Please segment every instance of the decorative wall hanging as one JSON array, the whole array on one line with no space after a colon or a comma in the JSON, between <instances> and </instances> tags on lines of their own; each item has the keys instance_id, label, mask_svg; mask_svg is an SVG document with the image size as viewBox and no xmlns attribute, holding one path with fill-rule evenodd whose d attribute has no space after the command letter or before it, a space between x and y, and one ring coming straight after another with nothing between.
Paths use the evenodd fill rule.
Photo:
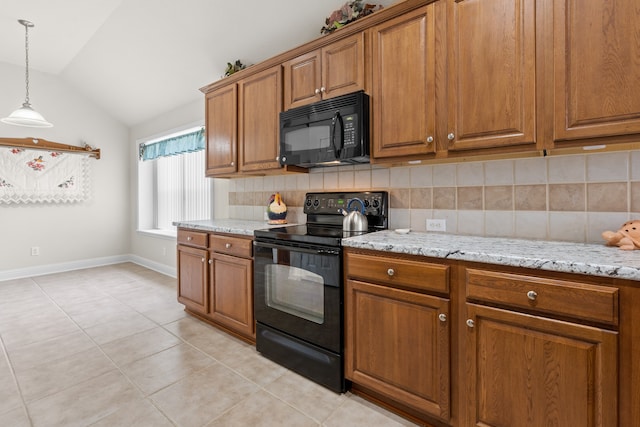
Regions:
<instances>
[{"instance_id":1,"label":"decorative wall hanging","mask_svg":"<svg viewBox=\"0 0 640 427\"><path fill-rule=\"evenodd\" d=\"M88 157L75 155L68 152L56 151L37 150L13 147L0 147L0 203L7 204L18 203L70 203L88 200L90 193L90 165Z\"/></svg>"}]
</instances>

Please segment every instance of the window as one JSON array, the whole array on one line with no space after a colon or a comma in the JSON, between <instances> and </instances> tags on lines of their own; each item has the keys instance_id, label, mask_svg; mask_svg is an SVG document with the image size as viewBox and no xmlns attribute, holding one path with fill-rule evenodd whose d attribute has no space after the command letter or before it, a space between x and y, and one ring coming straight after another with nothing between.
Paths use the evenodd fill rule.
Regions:
<instances>
[{"instance_id":1,"label":"window","mask_svg":"<svg viewBox=\"0 0 640 427\"><path fill-rule=\"evenodd\" d=\"M203 130L199 128L186 130L140 144L140 158L138 170L139 182L139 205L138 226L139 230L166 233L176 232L172 221L210 219L212 211L212 180L205 177L205 155Z\"/></svg>"}]
</instances>

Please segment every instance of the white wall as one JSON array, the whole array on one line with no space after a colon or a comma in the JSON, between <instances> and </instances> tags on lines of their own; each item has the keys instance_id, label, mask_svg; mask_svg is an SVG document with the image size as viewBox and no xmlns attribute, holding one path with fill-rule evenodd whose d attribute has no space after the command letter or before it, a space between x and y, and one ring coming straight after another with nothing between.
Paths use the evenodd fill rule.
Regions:
<instances>
[{"instance_id":1,"label":"white wall","mask_svg":"<svg viewBox=\"0 0 640 427\"><path fill-rule=\"evenodd\" d=\"M140 141L165 134L191 126L204 125L204 94L202 100L185 105L151 120L131 128L129 136L130 145L129 150L129 162L131 173L130 191L131 195L131 253L136 257L142 258L147 266L169 274L175 274L176 264L175 237L169 237L149 234L137 231L138 199L138 161L137 157L138 145ZM228 180L220 179L214 179L213 192L214 190L212 218L228 218Z\"/></svg>"},{"instance_id":2,"label":"white wall","mask_svg":"<svg viewBox=\"0 0 640 427\"><path fill-rule=\"evenodd\" d=\"M72 268L88 263L110 262L130 252L129 229L130 220L129 201L130 182L128 131L124 125L118 122L55 76L30 70L30 97L33 108L54 124L54 128L42 129L19 127L0 123L0 137L36 137L72 145L81 145L82 140L101 149L101 160L91 159L92 199L88 202L69 204L0 204L0 276L34 275L55 265ZM5 117L22 104L25 94L23 67L0 63L0 116ZM40 256L31 256L31 246L40 246Z\"/></svg>"}]
</instances>

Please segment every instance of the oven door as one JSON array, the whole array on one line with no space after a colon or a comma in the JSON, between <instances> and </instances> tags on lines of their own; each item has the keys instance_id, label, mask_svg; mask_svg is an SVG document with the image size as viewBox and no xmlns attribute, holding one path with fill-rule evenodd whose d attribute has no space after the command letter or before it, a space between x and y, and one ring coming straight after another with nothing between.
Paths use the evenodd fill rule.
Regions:
<instances>
[{"instance_id":1,"label":"oven door","mask_svg":"<svg viewBox=\"0 0 640 427\"><path fill-rule=\"evenodd\" d=\"M341 249L289 243L270 243L254 241L254 307L256 321L300 339L337 353L341 353L342 343L342 316L343 294L341 286Z\"/></svg>"}]
</instances>

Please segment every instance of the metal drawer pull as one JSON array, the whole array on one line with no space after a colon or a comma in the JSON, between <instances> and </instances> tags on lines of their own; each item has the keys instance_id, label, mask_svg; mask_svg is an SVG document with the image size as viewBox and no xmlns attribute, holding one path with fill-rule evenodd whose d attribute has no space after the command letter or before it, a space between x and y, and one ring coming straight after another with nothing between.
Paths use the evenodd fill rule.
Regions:
<instances>
[{"instance_id":1,"label":"metal drawer pull","mask_svg":"<svg viewBox=\"0 0 640 427\"><path fill-rule=\"evenodd\" d=\"M432 136L429 136L426 141L428 142L426 143L432 143L434 139Z\"/></svg>"},{"instance_id":2,"label":"metal drawer pull","mask_svg":"<svg viewBox=\"0 0 640 427\"><path fill-rule=\"evenodd\" d=\"M227 249L231 248L232 245L230 243L226 243L225 246L226 250Z\"/></svg>"},{"instance_id":3,"label":"metal drawer pull","mask_svg":"<svg viewBox=\"0 0 640 427\"><path fill-rule=\"evenodd\" d=\"M535 291L531 290L527 292L527 298L532 301L535 301L538 295Z\"/></svg>"},{"instance_id":4,"label":"metal drawer pull","mask_svg":"<svg viewBox=\"0 0 640 427\"><path fill-rule=\"evenodd\" d=\"M320 93L320 89L316 88L314 92L316 93L314 94L319 94Z\"/></svg>"},{"instance_id":5,"label":"metal drawer pull","mask_svg":"<svg viewBox=\"0 0 640 427\"><path fill-rule=\"evenodd\" d=\"M187 241L191 241L192 239L191 235L190 237L189 235L187 238Z\"/></svg>"},{"instance_id":6,"label":"metal drawer pull","mask_svg":"<svg viewBox=\"0 0 640 427\"><path fill-rule=\"evenodd\" d=\"M466 320L466 324L469 328L473 328L475 325L474 321L472 319L468 319Z\"/></svg>"},{"instance_id":7,"label":"metal drawer pull","mask_svg":"<svg viewBox=\"0 0 640 427\"><path fill-rule=\"evenodd\" d=\"M213 260L211 259L207 262L211 265L213 262Z\"/></svg>"},{"instance_id":8,"label":"metal drawer pull","mask_svg":"<svg viewBox=\"0 0 640 427\"><path fill-rule=\"evenodd\" d=\"M202 262L204 263L205 262L205 258L202 258Z\"/></svg>"},{"instance_id":9,"label":"metal drawer pull","mask_svg":"<svg viewBox=\"0 0 640 427\"><path fill-rule=\"evenodd\" d=\"M438 315L439 320L442 322L446 322L447 318L446 314L442 313Z\"/></svg>"},{"instance_id":10,"label":"metal drawer pull","mask_svg":"<svg viewBox=\"0 0 640 427\"><path fill-rule=\"evenodd\" d=\"M450 141L454 139L455 137L454 133L449 133L447 136L448 140L450 140Z\"/></svg>"},{"instance_id":11,"label":"metal drawer pull","mask_svg":"<svg viewBox=\"0 0 640 427\"><path fill-rule=\"evenodd\" d=\"M387 274L390 276L394 276L395 272L394 269L390 268L387 270Z\"/></svg>"}]
</instances>

